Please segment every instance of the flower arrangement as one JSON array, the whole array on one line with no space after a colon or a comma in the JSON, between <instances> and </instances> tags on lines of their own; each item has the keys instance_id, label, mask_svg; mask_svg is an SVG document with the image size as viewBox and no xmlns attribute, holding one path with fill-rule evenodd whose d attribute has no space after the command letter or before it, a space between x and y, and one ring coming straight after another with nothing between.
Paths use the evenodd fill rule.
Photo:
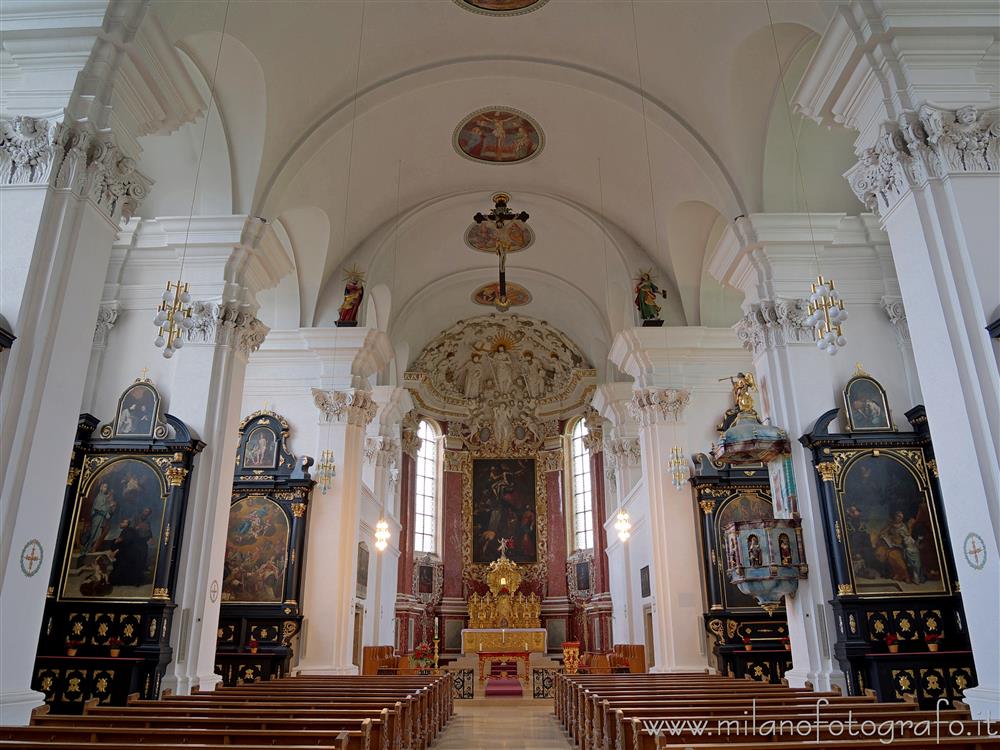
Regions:
<instances>
[{"instance_id":1,"label":"flower arrangement","mask_svg":"<svg viewBox=\"0 0 1000 750\"><path fill-rule=\"evenodd\" d=\"M416 645L413 652L412 660L419 668L428 669L434 667L434 659L433 650L431 646L428 642L424 641Z\"/></svg>"},{"instance_id":2,"label":"flower arrangement","mask_svg":"<svg viewBox=\"0 0 1000 750\"><path fill-rule=\"evenodd\" d=\"M790 638L788 636L784 636L781 638L781 642L785 650L791 650Z\"/></svg>"},{"instance_id":3,"label":"flower arrangement","mask_svg":"<svg viewBox=\"0 0 1000 750\"><path fill-rule=\"evenodd\" d=\"M925 633L924 639L929 651L933 652L937 652L940 646L940 642L944 636L940 633Z\"/></svg>"},{"instance_id":4,"label":"flower arrangement","mask_svg":"<svg viewBox=\"0 0 1000 750\"><path fill-rule=\"evenodd\" d=\"M107 639L106 644L109 649L110 657L117 657L120 653L122 642L120 638L116 636L112 636Z\"/></svg>"},{"instance_id":5,"label":"flower arrangement","mask_svg":"<svg viewBox=\"0 0 1000 750\"><path fill-rule=\"evenodd\" d=\"M744 645L745 650L750 651L752 650L752 646L751 639L749 635L742 635L742 641Z\"/></svg>"},{"instance_id":6,"label":"flower arrangement","mask_svg":"<svg viewBox=\"0 0 1000 750\"><path fill-rule=\"evenodd\" d=\"M75 656L78 650L83 644L83 640L73 637L66 637L66 656Z\"/></svg>"},{"instance_id":7,"label":"flower arrangement","mask_svg":"<svg viewBox=\"0 0 1000 750\"><path fill-rule=\"evenodd\" d=\"M259 642L255 638L251 638L247 643L248 648L251 654L257 654L259 646Z\"/></svg>"},{"instance_id":8,"label":"flower arrangement","mask_svg":"<svg viewBox=\"0 0 1000 750\"><path fill-rule=\"evenodd\" d=\"M897 653L899 649L898 637L893 633L888 633L885 638L885 642L887 646L890 653Z\"/></svg>"}]
</instances>

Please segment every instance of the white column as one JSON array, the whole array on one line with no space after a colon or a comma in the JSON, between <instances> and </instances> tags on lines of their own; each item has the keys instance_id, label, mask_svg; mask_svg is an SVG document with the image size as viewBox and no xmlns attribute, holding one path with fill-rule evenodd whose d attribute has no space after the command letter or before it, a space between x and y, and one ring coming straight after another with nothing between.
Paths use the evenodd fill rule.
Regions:
<instances>
[{"instance_id":1,"label":"white column","mask_svg":"<svg viewBox=\"0 0 1000 750\"><path fill-rule=\"evenodd\" d=\"M698 561L698 517L692 489L686 481L680 489L675 489L667 467L672 446L678 445L685 456L707 450L715 435L714 428L728 404L729 390L717 380L745 369L749 361L731 330L725 329L663 327L626 329L616 336L609 357L619 369L635 378L630 410L639 427L642 475L652 547L651 586L653 595L656 671L704 670L707 665L706 637L700 616L705 608L700 574L692 574L692 561Z\"/></svg>"},{"instance_id":2,"label":"white column","mask_svg":"<svg viewBox=\"0 0 1000 750\"><path fill-rule=\"evenodd\" d=\"M217 629L221 600L212 593L221 587L233 474L233 457L236 453L247 358L262 344L269 328L256 318L258 292L274 287L292 267L272 228L257 217L235 216L231 217L199 217L191 223L200 241L187 249L186 279L192 289L194 326L187 333L185 345L175 355L169 405L207 445L195 463L186 513L184 539L178 566L178 589L174 597L177 604L171 636L174 656L162 684L183 695L195 687L210 691L222 678L214 672ZM180 222L160 220L158 229L166 229L167 247L175 254L181 237ZM143 251L133 253L131 263L143 264ZM149 323L149 337L155 336L155 328Z\"/></svg>"},{"instance_id":3,"label":"white column","mask_svg":"<svg viewBox=\"0 0 1000 750\"><path fill-rule=\"evenodd\" d=\"M846 685L832 648L836 636L829 605L834 596L815 474L810 455L796 439L809 430L817 417L840 404L840 392L859 362L885 386L897 425L920 393L908 347L900 339L905 312L891 301L899 294L885 236L872 216L849 217L842 214L755 214L726 230L708 265L715 278L741 289L746 296L744 317L737 323L736 333L752 356L760 391L758 405L761 415L789 432L806 555L810 564L808 579L801 581L796 597L785 599L794 666L785 676L797 687L809 682L820 690ZM804 325L805 299L817 268L836 280L851 315L844 327L848 345L833 358L817 349L812 330Z\"/></svg>"},{"instance_id":4,"label":"white column","mask_svg":"<svg viewBox=\"0 0 1000 750\"><path fill-rule=\"evenodd\" d=\"M993 65L998 38L995 8L988 3L953 6L928 27L925 4L911 0L895 3L890 14L875 0L856 0L835 9L823 38L794 97L800 111L821 123L845 125L859 132L855 145L861 161L845 175L858 198L878 214L890 242L936 454L943 498L979 680L964 696L976 717L1000 718L1000 657L996 639L1000 583L1000 356L984 329L1000 308L1000 231L996 208L1000 200L1000 83ZM964 553L974 536L979 535L985 548L985 565L971 564Z\"/></svg>"}]
</instances>

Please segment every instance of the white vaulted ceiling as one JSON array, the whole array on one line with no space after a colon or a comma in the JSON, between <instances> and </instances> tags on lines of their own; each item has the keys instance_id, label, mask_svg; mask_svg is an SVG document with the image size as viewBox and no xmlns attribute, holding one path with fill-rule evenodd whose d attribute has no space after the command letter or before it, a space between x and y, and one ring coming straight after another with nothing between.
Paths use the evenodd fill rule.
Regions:
<instances>
[{"instance_id":1,"label":"white vaulted ceiling","mask_svg":"<svg viewBox=\"0 0 1000 750\"><path fill-rule=\"evenodd\" d=\"M332 325L342 289L341 268L356 264L368 273L368 289L383 286L393 308L389 331L397 347L415 354L432 336L456 320L490 311L469 301L474 288L496 277L495 260L466 248L461 239L474 211L488 209L491 192L508 190L514 210L529 210L537 243L509 260L509 278L528 287L535 299L521 312L550 321L572 337L595 363L603 363L612 336L631 321L631 277L651 266L670 293L664 315L671 324L718 324L732 314L733 302L703 271L705 250L724 222L765 208L765 197L782 193L764 180L784 180L785 162L773 155L792 151L790 129L779 121L776 108L783 105L774 42L789 73L800 75L808 48L825 26L828 8L819 0L772 0L773 40L764 0L551 0L532 13L498 18L468 12L452 0L234 0L229 4L200 0L160 0L152 5L165 30L210 82L219 57L215 96L228 149L233 212L252 212L280 223L295 258L297 282L278 291L301 325ZM545 148L538 157L522 164L483 164L460 157L451 145L454 127L474 110L497 104L528 113L545 131ZM818 189L810 210L844 210L837 189ZM850 145L837 140L836 151L849 166ZM821 180L840 180L835 170Z\"/></svg>"}]
</instances>

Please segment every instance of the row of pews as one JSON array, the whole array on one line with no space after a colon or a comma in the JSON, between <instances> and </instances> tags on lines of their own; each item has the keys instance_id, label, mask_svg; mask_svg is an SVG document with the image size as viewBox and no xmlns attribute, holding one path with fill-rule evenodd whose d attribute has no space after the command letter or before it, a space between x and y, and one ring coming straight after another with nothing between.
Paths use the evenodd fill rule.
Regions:
<instances>
[{"instance_id":1,"label":"row of pews","mask_svg":"<svg viewBox=\"0 0 1000 750\"><path fill-rule=\"evenodd\" d=\"M141 700L133 696L125 707L101 706L91 700L81 716L50 715L46 707L36 710L28 727L0 727L0 746L21 748L131 750L136 745L153 750L205 748L222 745L250 750L261 748L334 748L338 750L425 750L450 719L454 710L449 679L445 676L380 677L376 676L297 676L184 696L166 695L160 700Z\"/></svg>"},{"instance_id":2,"label":"row of pews","mask_svg":"<svg viewBox=\"0 0 1000 750\"><path fill-rule=\"evenodd\" d=\"M557 675L554 687L556 716L580 750L657 750L689 748L700 750L777 750L807 747L834 747L849 750L881 750L888 746L922 750L943 746L953 750L976 750L1000 747L1000 721L989 724L971 719L968 709L963 703L925 712L913 701L880 704L869 691L864 697L844 696L839 692L824 692L699 673L675 673L671 674Z\"/></svg>"}]
</instances>

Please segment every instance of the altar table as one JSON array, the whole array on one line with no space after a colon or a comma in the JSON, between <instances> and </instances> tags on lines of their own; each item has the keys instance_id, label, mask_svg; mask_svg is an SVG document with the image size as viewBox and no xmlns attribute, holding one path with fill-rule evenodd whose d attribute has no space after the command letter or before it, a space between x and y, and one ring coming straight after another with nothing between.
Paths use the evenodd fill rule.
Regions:
<instances>
[{"instance_id":1,"label":"altar table","mask_svg":"<svg viewBox=\"0 0 1000 750\"><path fill-rule=\"evenodd\" d=\"M504 662L508 661L523 662L524 671L517 667L517 677L526 687L530 671L530 651L490 651L488 652L479 652L478 659L479 682L482 683L491 671L492 662L497 661Z\"/></svg>"},{"instance_id":2,"label":"altar table","mask_svg":"<svg viewBox=\"0 0 1000 750\"><path fill-rule=\"evenodd\" d=\"M509 650L543 654L547 652L547 631L543 628L524 628L520 629L502 628L491 628L487 629L462 629L462 654L478 652L505 652Z\"/></svg>"}]
</instances>

